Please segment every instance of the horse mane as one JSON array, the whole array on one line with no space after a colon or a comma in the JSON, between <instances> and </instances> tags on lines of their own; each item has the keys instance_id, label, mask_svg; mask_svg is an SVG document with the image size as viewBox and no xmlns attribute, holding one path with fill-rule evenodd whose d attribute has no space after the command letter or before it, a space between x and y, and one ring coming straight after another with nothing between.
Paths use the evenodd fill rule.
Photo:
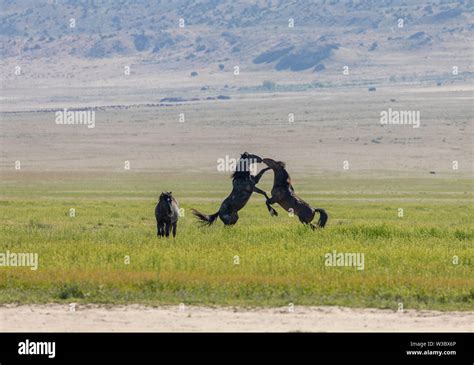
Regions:
<instances>
[{"instance_id":1,"label":"horse mane","mask_svg":"<svg viewBox=\"0 0 474 365\"><path fill-rule=\"evenodd\" d=\"M247 177L251 174L250 173L249 171L242 171L236 170L236 172L235 170L231 176L232 179L246 178Z\"/></svg>"},{"instance_id":2,"label":"horse mane","mask_svg":"<svg viewBox=\"0 0 474 365\"><path fill-rule=\"evenodd\" d=\"M286 166L285 162L281 161L276 161L277 164L282 168L286 168Z\"/></svg>"}]
</instances>

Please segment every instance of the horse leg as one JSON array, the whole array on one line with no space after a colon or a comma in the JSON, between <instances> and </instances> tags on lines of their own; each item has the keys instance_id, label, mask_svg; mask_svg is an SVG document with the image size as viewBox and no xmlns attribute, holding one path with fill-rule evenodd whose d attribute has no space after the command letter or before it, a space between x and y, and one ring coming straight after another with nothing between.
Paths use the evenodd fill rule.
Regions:
<instances>
[{"instance_id":1,"label":"horse leg","mask_svg":"<svg viewBox=\"0 0 474 365\"><path fill-rule=\"evenodd\" d=\"M220 213L219 216L222 221L224 224L225 225L230 225L231 223L231 214L225 213Z\"/></svg>"},{"instance_id":2,"label":"horse leg","mask_svg":"<svg viewBox=\"0 0 474 365\"><path fill-rule=\"evenodd\" d=\"M272 169L268 167L263 169L254 177L255 184L259 184L258 183L263 175L266 171L270 170Z\"/></svg>"},{"instance_id":3,"label":"horse leg","mask_svg":"<svg viewBox=\"0 0 474 365\"><path fill-rule=\"evenodd\" d=\"M307 223L313 230L317 229L324 228L328 219L328 215L324 209L316 208L317 209L309 208L311 209L311 213L306 212L304 216L300 217L300 221L303 223ZM314 220L315 213L319 213L320 216L318 221L316 225L312 224L313 218Z\"/></svg>"},{"instance_id":4,"label":"horse leg","mask_svg":"<svg viewBox=\"0 0 474 365\"><path fill-rule=\"evenodd\" d=\"M224 224L225 225L233 225L237 223L238 219L239 218L237 213L235 212L232 212L228 213L224 213L220 214L220 217Z\"/></svg>"},{"instance_id":5,"label":"horse leg","mask_svg":"<svg viewBox=\"0 0 474 365\"><path fill-rule=\"evenodd\" d=\"M255 186L254 185L253 192L255 192L261 194L265 196L266 200L269 200L270 199L265 191L262 190Z\"/></svg>"},{"instance_id":6,"label":"horse leg","mask_svg":"<svg viewBox=\"0 0 474 365\"><path fill-rule=\"evenodd\" d=\"M311 223L306 223L308 222L301 221L305 226L309 227L313 230L316 230L318 227Z\"/></svg>"},{"instance_id":7,"label":"horse leg","mask_svg":"<svg viewBox=\"0 0 474 365\"><path fill-rule=\"evenodd\" d=\"M232 225L236 224L239 218L239 217L237 212L233 212L231 215L230 225Z\"/></svg>"},{"instance_id":8,"label":"horse leg","mask_svg":"<svg viewBox=\"0 0 474 365\"><path fill-rule=\"evenodd\" d=\"M269 205L274 203L270 197L268 197L267 193L264 191L255 186L254 185L253 191L260 194L264 195L266 199L266 204L267 208L272 216L278 216L278 214L274 208Z\"/></svg>"},{"instance_id":9,"label":"horse leg","mask_svg":"<svg viewBox=\"0 0 474 365\"><path fill-rule=\"evenodd\" d=\"M166 237L169 237L170 232L170 228L171 224L167 222L165 225L165 233Z\"/></svg>"},{"instance_id":10,"label":"horse leg","mask_svg":"<svg viewBox=\"0 0 474 365\"><path fill-rule=\"evenodd\" d=\"M266 202L267 207L269 211L272 216L278 216L278 214L276 210L271 206L272 204L276 203L276 202L272 196L271 198L267 199Z\"/></svg>"},{"instance_id":11,"label":"horse leg","mask_svg":"<svg viewBox=\"0 0 474 365\"><path fill-rule=\"evenodd\" d=\"M177 226L177 222L174 222L172 225L172 231L173 237L176 237Z\"/></svg>"},{"instance_id":12,"label":"horse leg","mask_svg":"<svg viewBox=\"0 0 474 365\"><path fill-rule=\"evenodd\" d=\"M298 211L298 216L301 223L309 225L313 230L321 228L324 228L325 225L328 217L326 212L322 209L314 209L310 207L307 207ZM317 224L315 226L312 222L317 211L320 215L320 218Z\"/></svg>"},{"instance_id":13,"label":"horse leg","mask_svg":"<svg viewBox=\"0 0 474 365\"><path fill-rule=\"evenodd\" d=\"M157 227L158 231L157 235L161 237L165 236L164 235L164 223L162 222L158 223L157 222Z\"/></svg>"}]
</instances>

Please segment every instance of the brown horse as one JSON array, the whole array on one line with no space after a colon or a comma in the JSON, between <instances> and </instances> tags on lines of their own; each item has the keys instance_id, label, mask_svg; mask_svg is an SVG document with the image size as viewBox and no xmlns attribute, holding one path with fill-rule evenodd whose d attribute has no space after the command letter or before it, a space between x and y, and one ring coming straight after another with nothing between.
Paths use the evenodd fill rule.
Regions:
<instances>
[{"instance_id":1,"label":"brown horse","mask_svg":"<svg viewBox=\"0 0 474 365\"><path fill-rule=\"evenodd\" d=\"M261 161L274 171L274 184L271 192L272 197L266 201L267 206L272 216L277 215L276 211L271 206L272 204L277 203L287 211L291 212L298 216L301 223L309 225L312 229L324 227L328 219L328 215L324 209L317 208L313 208L295 194L291 183L291 179L285 168L285 164L280 161L275 161L269 158L265 158ZM311 223L313 220L316 212L319 213L319 220L316 226Z\"/></svg>"}]
</instances>

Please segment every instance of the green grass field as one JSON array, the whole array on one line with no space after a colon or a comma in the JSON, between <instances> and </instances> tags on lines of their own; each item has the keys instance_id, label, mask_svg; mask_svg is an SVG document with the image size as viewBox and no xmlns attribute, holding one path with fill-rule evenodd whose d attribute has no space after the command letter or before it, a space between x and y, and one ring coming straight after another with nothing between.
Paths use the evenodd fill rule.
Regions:
<instances>
[{"instance_id":1,"label":"green grass field","mask_svg":"<svg viewBox=\"0 0 474 365\"><path fill-rule=\"evenodd\" d=\"M88 302L101 303L189 304L257 306L304 305L340 305L358 307L398 308L398 302L406 308L425 308L445 310L474 310L474 217L472 179L434 176L415 178L348 177L344 175L293 177L296 192L314 206L325 208L330 216L327 229L312 232L277 206L279 217L271 217L265 207L262 197L256 194L240 213L240 220L235 227L224 227L220 221L210 228L201 228L190 213L190 207L212 214L230 190L231 180L224 174L195 174L119 173L104 175L96 173L28 173L22 172L3 174L1 185L0 216L0 252L34 252L39 254L39 269L34 271L28 268L0 267L0 303ZM186 214L178 223L177 239L160 239L156 237L154 210L157 197L162 190L172 190ZM324 254L333 251L365 254L365 268L325 266ZM270 191L271 176L266 176L261 187ZM75 208L76 217L69 217L69 208ZM404 208L404 217L398 217L398 208ZM453 263L453 256L459 257L458 263Z\"/></svg>"}]
</instances>

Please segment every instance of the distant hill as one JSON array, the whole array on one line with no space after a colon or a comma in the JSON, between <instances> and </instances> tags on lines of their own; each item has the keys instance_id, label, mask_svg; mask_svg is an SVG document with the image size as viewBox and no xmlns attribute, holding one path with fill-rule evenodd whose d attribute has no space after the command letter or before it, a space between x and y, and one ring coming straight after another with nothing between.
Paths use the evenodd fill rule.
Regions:
<instances>
[{"instance_id":1,"label":"distant hill","mask_svg":"<svg viewBox=\"0 0 474 365\"><path fill-rule=\"evenodd\" d=\"M218 0L198 1L183 0L169 1L50 1L26 0L22 1L2 0L0 4L0 56L6 60L16 58L42 60L64 57L81 61L129 57L148 62L160 60L160 64L172 64L174 68L186 70L214 65L215 69L229 69L227 61L236 60L254 70L325 73L334 62L349 58L351 62L377 66L382 55L451 50L464 47L472 39L474 2L470 1L401 1L391 0L351 1L222 1Z\"/></svg>"}]
</instances>

